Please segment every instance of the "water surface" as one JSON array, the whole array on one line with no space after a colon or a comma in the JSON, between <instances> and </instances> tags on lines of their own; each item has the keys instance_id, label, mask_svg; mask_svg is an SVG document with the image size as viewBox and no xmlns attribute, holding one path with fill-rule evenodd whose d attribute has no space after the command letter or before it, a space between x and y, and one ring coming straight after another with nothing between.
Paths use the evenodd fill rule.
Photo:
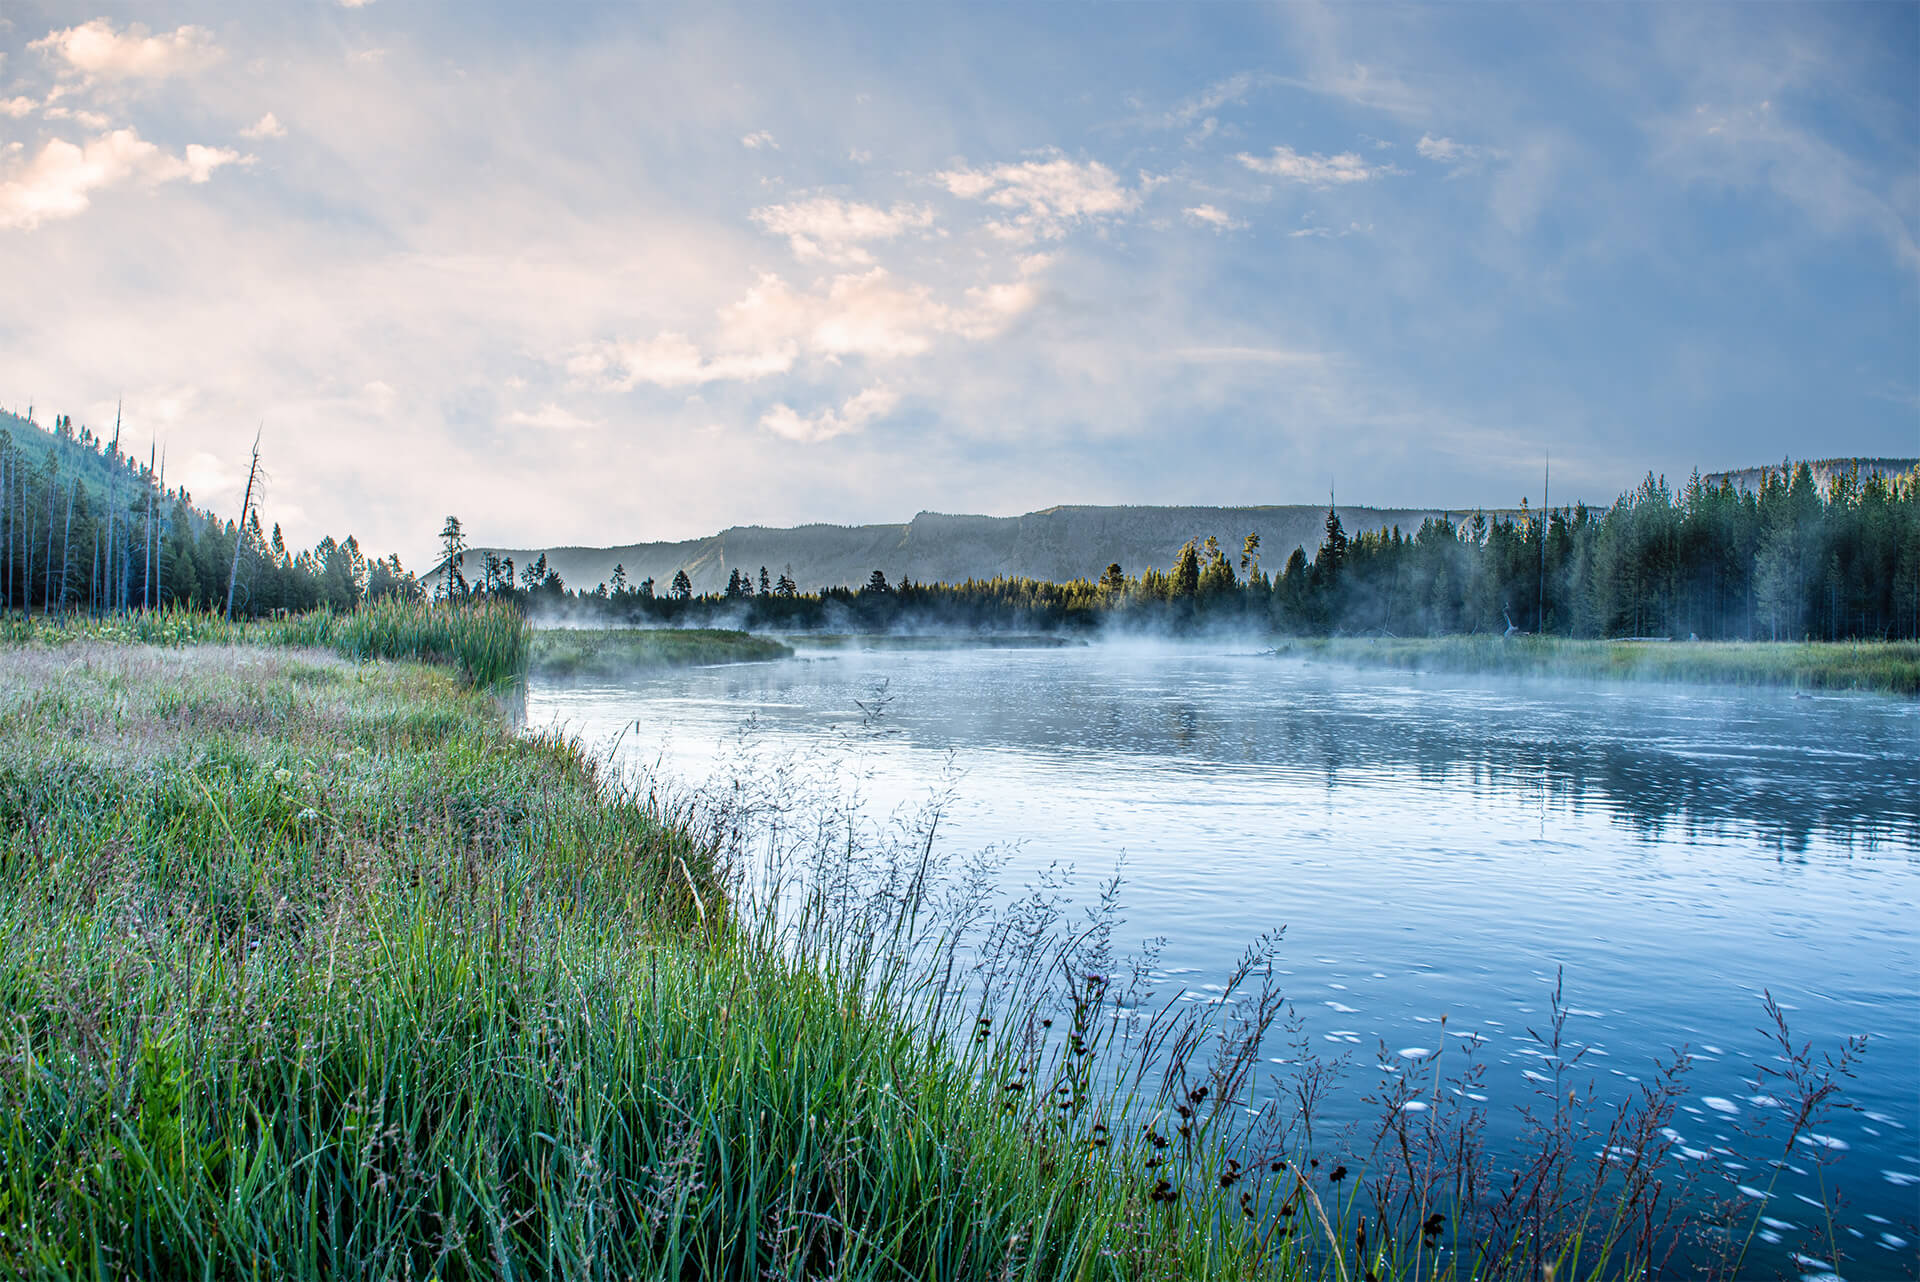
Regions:
<instances>
[{"instance_id":1,"label":"water surface","mask_svg":"<svg viewBox=\"0 0 1920 1282\"><path fill-rule=\"evenodd\" d=\"M534 688L528 715L695 784L738 748L740 731L775 752L857 742L875 813L922 797L957 769L944 840L965 849L1014 842L1011 882L1067 862L1085 895L1125 857L1127 935L1165 938L1157 976L1202 998L1256 935L1285 926L1279 961L1292 1004L1321 1053L1350 1061L1334 1111L1357 1117L1382 1061L1450 1035L1477 1036L1495 1117L1537 1089L1538 1043L1555 977L1564 969L1569 1038L1590 1049L1575 1076L1618 1099L1676 1049L1691 1055L1691 1094L1674 1126L1683 1154L1768 1197L1766 1239L1782 1262L1813 1247L1820 1173L1811 1144L1774 1180L1738 1130L1768 1108L1754 1065L1774 1065L1760 995L1769 990L1816 1051L1865 1033L1870 1049L1844 1094L1851 1106L1820 1126L1856 1276L1915 1273L1920 1164L1920 703L1867 696L1474 678L1356 670L1198 648L813 652L775 663L675 671L616 684Z\"/></svg>"}]
</instances>

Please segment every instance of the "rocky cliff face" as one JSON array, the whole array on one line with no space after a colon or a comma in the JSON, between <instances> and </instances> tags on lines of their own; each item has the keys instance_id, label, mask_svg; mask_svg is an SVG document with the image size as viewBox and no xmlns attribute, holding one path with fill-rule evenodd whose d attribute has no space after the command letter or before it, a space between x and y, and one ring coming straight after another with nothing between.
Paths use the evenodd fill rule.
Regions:
<instances>
[{"instance_id":1,"label":"rocky cliff face","mask_svg":"<svg viewBox=\"0 0 1920 1282\"><path fill-rule=\"evenodd\" d=\"M1097 577L1114 561L1132 576L1149 567L1168 569L1184 541L1215 536L1236 563L1246 534L1260 533L1262 565L1277 572L1297 545L1312 555L1322 536L1326 508L1310 505L1245 507L1056 507L1011 518L921 513L905 524L851 526L809 525L791 528L735 527L702 539L605 547L480 548L468 553L468 575L474 578L486 552L510 556L520 569L543 554L570 587L590 589L622 565L631 584L651 576L662 594L677 570L685 569L696 593L720 591L735 568L756 578L762 565L776 578L786 568L802 590L863 585L876 567L891 581L960 582L969 578L1026 577L1056 581ZM1439 511L1340 507L1340 518L1349 535L1395 525L1409 533Z\"/></svg>"}]
</instances>

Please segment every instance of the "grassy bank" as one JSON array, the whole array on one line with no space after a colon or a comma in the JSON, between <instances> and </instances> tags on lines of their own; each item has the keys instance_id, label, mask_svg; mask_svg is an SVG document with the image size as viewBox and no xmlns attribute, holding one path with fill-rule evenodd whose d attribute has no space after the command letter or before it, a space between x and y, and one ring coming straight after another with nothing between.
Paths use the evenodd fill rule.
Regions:
<instances>
[{"instance_id":1,"label":"grassy bank","mask_svg":"<svg viewBox=\"0 0 1920 1282\"><path fill-rule=\"evenodd\" d=\"M348 613L319 612L274 618L233 621L180 608L93 617L8 614L0 617L0 644L63 647L79 643L140 644L168 647L243 644L316 647L352 660L411 660L453 667L469 685L500 691L523 678L527 672L531 635L518 609L508 603L479 599L455 609L424 603L385 600Z\"/></svg>"},{"instance_id":2,"label":"grassy bank","mask_svg":"<svg viewBox=\"0 0 1920 1282\"><path fill-rule=\"evenodd\" d=\"M1184 1199L1165 1198L1090 1109L1078 1057L1000 1050L987 1025L909 1026L853 952L742 932L712 840L603 777L565 741L514 736L455 669L350 661L332 649L125 640L39 630L0 661L0 1038L0 1273L27 1278L188 1276L901 1278L1238 1277L1267 1272L1226 1191L1208 1197L1202 1168Z\"/></svg>"},{"instance_id":3,"label":"grassy bank","mask_svg":"<svg viewBox=\"0 0 1920 1282\"><path fill-rule=\"evenodd\" d=\"M844 650L934 651L962 649L1053 649L1083 643L1073 638L1053 633L1009 633L960 631L933 634L845 633L814 633L794 634L791 639L797 644L813 649Z\"/></svg>"},{"instance_id":4,"label":"grassy bank","mask_svg":"<svg viewBox=\"0 0 1920 1282\"><path fill-rule=\"evenodd\" d=\"M1368 1157L1312 1156L1279 1107L1246 1117L1265 1039L1281 1009L1266 942L1206 1002L1165 1001L1113 959L1104 928L1045 889L985 916L986 870L943 867L932 819L871 847L793 804L806 779L759 781L799 854L770 886L738 835L756 830L754 797L671 806L608 775L565 740L510 732L477 665L527 649L519 619L440 611L395 628L326 617L236 628L191 618L16 628L0 667L0 1275L34 1278L271 1276L844 1279L1475 1278L1628 1275L1666 1246L1673 1096L1653 1087L1588 1130L1557 1103L1523 1172L1489 1172L1473 1110L1453 1113L1448 1051L1397 1072ZM369 657L377 645L438 654L438 666Z\"/></svg>"},{"instance_id":5,"label":"grassy bank","mask_svg":"<svg viewBox=\"0 0 1920 1282\"><path fill-rule=\"evenodd\" d=\"M714 629L553 629L534 632L529 653L532 674L553 679L613 679L632 672L659 668L772 660L792 656L792 648L776 640L737 631Z\"/></svg>"},{"instance_id":6,"label":"grassy bank","mask_svg":"<svg viewBox=\"0 0 1920 1282\"><path fill-rule=\"evenodd\" d=\"M1280 654L1366 666L1460 673L1489 673L1786 687L1813 690L1861 690L1920 696L1920 642L1777 643L1600 641L1531 637L1457 636L1433 638L1350 638L1289 640L1279 647Z\"/></svg>"}]
</instances>

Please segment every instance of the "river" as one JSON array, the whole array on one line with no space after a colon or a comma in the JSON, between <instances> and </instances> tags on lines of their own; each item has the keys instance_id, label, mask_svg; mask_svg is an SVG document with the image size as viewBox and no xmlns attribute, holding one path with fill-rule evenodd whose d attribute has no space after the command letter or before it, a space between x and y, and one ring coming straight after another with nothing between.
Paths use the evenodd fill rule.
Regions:
<instances>
[{"instance_id":1,"label":"river","mask_svg":"<svg viewBox=\"0 0 1920 1282\"><path fill-rule=\"evenodd\" d=\"M528 692L529 724L555 727L693 787L742 751L852 753L876 815L952 783L941 832L950 847L1007 849L1009 885L1071 864L1065 883L1086 897L1124 860L1125 943L1164 938L1153 977L1200 998L1261 932L1286 927L1277 965L1307 1041L1346 1069L1331 1110L1357 1119L1363 1096L1400 1055L1462 1037L1477 1045L1495 1118L1535 1095L1552 985L1563 975L1568 1039L1587 1051L1573 1073L1603 1098L1623 1098L1666 1055L1689 1056L1688 1091L1671 1129L1679 1158L1717 1171L1731 1200L1762 1200L1758 1249L1783 1261L1825 1259L1824 1216L1811 1205L1840 1188L1842 1242L1859 1276L1914 1274L1920 1193L1920 702L1865 696L1359 671L1216 647L1102 645L1027 649L805 650L781 662L642 674L625 683L539 686ZM1868 1046L1833 1110L1799 1140L1784 1171L1749 1130L1779 1121L1764 991L1780 1004L1795 1038L1821 1055L1862 1034ZM1519 1127L1495 1122L1496 1143L1521 1144Z\"/></svg>"}]
</instances>

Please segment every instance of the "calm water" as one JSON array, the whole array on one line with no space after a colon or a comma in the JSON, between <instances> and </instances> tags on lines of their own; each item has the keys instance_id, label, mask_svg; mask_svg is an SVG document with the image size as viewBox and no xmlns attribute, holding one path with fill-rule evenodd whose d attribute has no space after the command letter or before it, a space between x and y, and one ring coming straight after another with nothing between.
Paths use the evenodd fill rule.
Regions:
<instances>
[{"instance_id":1,"label":"calm water","mask_svg":"<svg viewBox=\"0 0 1920 1282\"><path fill-rule=\"evenodd\" d=\"M528 719L608 745L695 784L737 747L743 723L763 748L784 751L857 740L875 813L926 795L954 765L961 773L944 838L963 850L1017 841L1010 881L1068 862L1085 894L1125 856L1126 943L1164 936L1159 975L1202 996L1256 935L1282 925L1286 989L1320 1052L1352 1060L1336 1110L1354 1113L1379 1076L1380 1049L1432 1047L1447 1033L1480 1035L1493 1109L1529 1098L1539 1060L1527 1028L1542 1028L1555 971L1564 966L1569 1038L1592 1049L1576 1076L1617 1099L1674 1047L1691 1052L1690 1097L1675 1126L1684 1153L1755 1189L1769 1172L1737 1128L1759 1120L1754 1063L1769 1062L1761 991L1785 1005L1795 1037L1832 1050L1853 1033L1871 1038L1843 1110L1819 1128L1841 1194L1853 1277L1914 1274L1920 1191L1920 703L1867 697L1496 680L1358 671L1200 649L1096 649L809 653L781 663L679 671L616 685L533 689ZM1812 1145L1803 1147L1766 1202L1772 1252L1815 1255Z\"/></svg>"}]
</instances>

